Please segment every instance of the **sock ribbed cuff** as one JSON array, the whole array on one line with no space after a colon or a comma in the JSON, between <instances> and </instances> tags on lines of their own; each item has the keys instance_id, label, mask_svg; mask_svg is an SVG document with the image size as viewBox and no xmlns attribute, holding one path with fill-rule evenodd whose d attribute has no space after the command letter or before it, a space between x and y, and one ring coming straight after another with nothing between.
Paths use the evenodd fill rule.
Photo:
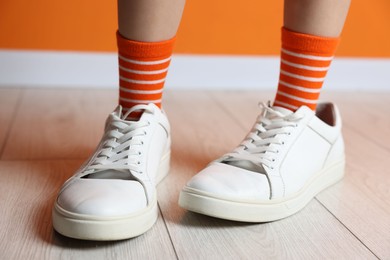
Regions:
<instances>
[{"instance_id":1,"label":"sock ribbed cuff","mask_svg":"<svg viewBox=\"0 0 390 260\"><path fill-rule=\"evenodd\" d=\"M335 38L318 36L307 34L295 32L288 29L282 26L282 48L292 51L297 52L304 54L323 55L333 55L337 48L340 41L339 37Z\"/></svg>"},{"instance_id":2,"label":"sock ribbed cuff","mask_svg":"<svg viewBox=\"0 0 390 260\"><path fill-rule=\"evenodd\" d=\"M124 54L129 57L136 58L136 59L145 60L163 58L171 56L176 38L176 36L168 40L156 42L145 42L130 40L125 38L117 31L116 35L117 37L117 46L120 54Z\"/></svg>"}]
</instances>

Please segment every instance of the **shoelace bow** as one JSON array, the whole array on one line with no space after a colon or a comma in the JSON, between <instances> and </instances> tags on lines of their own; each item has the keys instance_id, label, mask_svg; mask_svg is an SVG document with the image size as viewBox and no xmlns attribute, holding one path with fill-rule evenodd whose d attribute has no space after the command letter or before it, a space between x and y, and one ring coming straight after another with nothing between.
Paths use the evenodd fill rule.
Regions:
<instances>
[{"instance_id":1,"label":"shoelace bow","mask_svg":"<svg viewBox=\"0 0 390 260\"><path fill-rule=\"evenodd\" d=\"M263 110L252 130L247 136L245 140L234 150L230 153L226 154L227 158L223 160L226 162L231 162L243 160L249 161L255 164L264 165L272 169L273 169L273 163L276 159L276 157L279 152L280 145L283 145L287 136L291 135L292 129L298 126L297 122L304 116L293 112L288 115L284 115L280 112L273 109L263 102L258 105Z\"/></svg>"},{"instance_id":2,"label":"shoelace bow","mask_svg":"<svg viewBox=\"0 0 390 260\"><path fill-rule=\"evenodd\" d=\"M111 129L107 131L104 138L105 140L99 153L87 170L88 171L113 169L114 170L129 170L142 173L139 168L141 161L140 159L142 155L140 149L144 143L143 138L146 134L145 127L149 126L150 122L145 120L133 121L126 121L114 119L108 127ZM132 112L140 110L148 111L153 113L152 109L148 106L144 105L137 105L124 114L122 118L127 118Z\"/></svg>"}]
</instances>

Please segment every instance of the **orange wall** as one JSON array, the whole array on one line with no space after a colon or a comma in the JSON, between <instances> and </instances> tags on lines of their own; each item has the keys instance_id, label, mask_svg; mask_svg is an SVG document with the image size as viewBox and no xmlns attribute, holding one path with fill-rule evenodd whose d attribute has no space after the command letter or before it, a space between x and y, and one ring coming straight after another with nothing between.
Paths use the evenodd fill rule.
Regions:
<instances>
[{"instance_id":1,"label":"orange wall","mask_svg":"<svg viewBox=\"0 0 390 260\"><path fill-rule=\"evenodd\" d=\"M37 0L33 1L19 0L0 0L0 48L50 50L105 51L115 51L116 5L114 1L72 0L65 1L49 0ZM181 26L179 30L175 53L212 54L279 54L279 41L282 18L283 1L270 1L248 0L241 1L205 0L188 0ZM339 56L390 57L390 0L367 1L363 0L353 0L343 35L343 40L338 51Z\"/></svg>"}]
</instances>

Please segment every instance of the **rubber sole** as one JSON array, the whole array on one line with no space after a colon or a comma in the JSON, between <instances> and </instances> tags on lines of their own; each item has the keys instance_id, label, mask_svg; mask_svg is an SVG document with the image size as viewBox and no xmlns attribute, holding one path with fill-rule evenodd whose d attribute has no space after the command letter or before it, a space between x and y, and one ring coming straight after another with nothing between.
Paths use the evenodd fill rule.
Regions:
<instances>
[{"instance_id":1,"label":"rubber sole","mask_svg":"<svg viewBox=\"0 0 390 260\"><path fill-rule=\"evenodd\" d=\"M53 209L53 226L56 231L65 236L78 239L102 241L119 240L135 237L141 235L152 227L157 219L158 212L157 209L157 201L155 200L144 210L136 215L132 215L113 218L100 218L93 216L81 215L68 212L61 208L56 203Z\"/></svg>"},{"instance_id":2,"label":"rubber sole","mask_svg":"<svg viewBox=\"0 0 390 260\"><path fill-rule=\"evenodd\" d=\"M249 222L269 222L285 218L296 213L305 207L319 192L336 183L343 178L344 174L345 162L342 160L321 171L304 186L300 191L289 196L281 199L258 201L237 201L227 200L223 198L214 196L213 194L208 193L185 186L181 192L179 198L179 205L187 210L206 215L218 218L236 221Z\"/></svg>"},{"instance_id":3,"label":"rubber sole","mask_svg":"<svg viewBox=\"0 0 390 260\"><path fill-rule=\"evenodd\" d=\"M156 195L153 200L149 202L149 206L141 211L132 214L123 216L111 217L103 217L79 214L77 214L67 211L59 206L56 200L52 213L53 226L56 231L65 236L73 238L86 240L105 241L120 240L127 239L141 235L150 229L156 221L158 216L158 209ZM169 173L170 151L162 157L156 179L158 183Z\"/></svg>"}]
</instances>

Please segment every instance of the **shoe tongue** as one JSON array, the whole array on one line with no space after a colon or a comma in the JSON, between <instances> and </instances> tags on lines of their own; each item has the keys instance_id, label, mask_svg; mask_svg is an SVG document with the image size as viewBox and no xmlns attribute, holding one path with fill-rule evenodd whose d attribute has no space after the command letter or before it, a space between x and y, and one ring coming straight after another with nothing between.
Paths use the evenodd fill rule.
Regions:
<instances>
[{"instance_id":1,"label":"shoe tongue","mask_svg":"<svg viewBox=\"0 0 390 260\"><path fill-rule=\"evenodd\" d=\"M281 107L277 106L273 106L272 109L283 114L285 116L289 115L293 113L294 113L294 112L288 109Z\"/></svg>"},{"instance_id":2,"label":"shoe tongue","mask_svg":"<svg viewBox=\"0 0 390 260\"><path fill-rule=\"evenodd\" d=\"M155 113L160 108L155 105L156 104L151 103L147 105L143 104L137 105L131 108L130 111L131 111L130 114L127 115L127 118L124 118L127 113L129 113L129 111L123 112L121 116L122 121L123 120L130 121L138 121L142 118Z\"/></svg>"},{"instance_id":3,"label":"shoe tongue","mask_svg":"<svg viewBox=\"0 0 390 260\"><path fill-rule=\"evenodd\" d=\"M120 118L123 120L128 121L139 121L145 114L146 110L142 108L138 108L140 109L136 109L129 114L125 117L127 111L123 112L122 113Z\"/></svg>"},{"instance_id":4,"label":"shoe tongue","mask_svg":"<svg viewBox=\"0 0 390 260\"><path fill-rule=\"evenodd\" d=\"M112 113L114 115L120 118L122 118L123 112L122 108L119 104Z\"/></svg>"},{"instance_id":5,"label":"shoe tongue","mask_svg":"<svg viewBox=\"0 0 390 260\"><path fill-rule=\"evenodd\" d=\"M124 117L127 111L124 111L122 107L123 106L117 106L117 107L113 112L112 114L122 120L129 121L138 121L142 114L142 111L140 110L134 111L130 114L127 117L127 118Z\"/></svg>"}]
</instances>

